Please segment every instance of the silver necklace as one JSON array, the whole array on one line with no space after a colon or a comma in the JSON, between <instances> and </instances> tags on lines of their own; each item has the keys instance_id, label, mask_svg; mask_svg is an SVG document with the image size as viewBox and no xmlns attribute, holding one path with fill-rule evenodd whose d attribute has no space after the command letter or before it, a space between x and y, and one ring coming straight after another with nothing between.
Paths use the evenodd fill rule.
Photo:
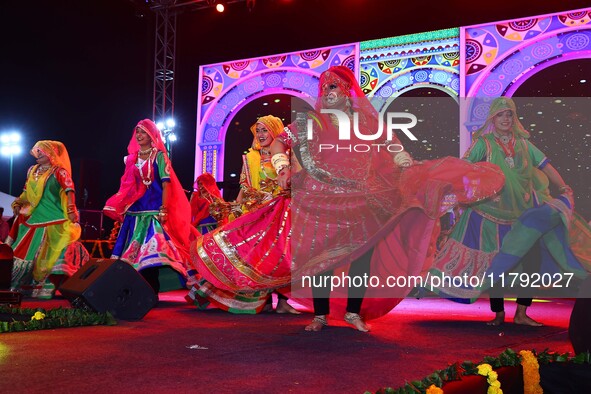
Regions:
<instances>
[{"instance_id":1,"label":"silver necklace","mask_svg":"<svg viewBox=\"0 0 591 394\"><path fill-rule=\"evenodd\" d=\"M34 176L35 180L38 180L40 176L41 175L43 174L51 168L51 165L39 165L36 169L34 173Z\"/></svg>"}]
</instances>

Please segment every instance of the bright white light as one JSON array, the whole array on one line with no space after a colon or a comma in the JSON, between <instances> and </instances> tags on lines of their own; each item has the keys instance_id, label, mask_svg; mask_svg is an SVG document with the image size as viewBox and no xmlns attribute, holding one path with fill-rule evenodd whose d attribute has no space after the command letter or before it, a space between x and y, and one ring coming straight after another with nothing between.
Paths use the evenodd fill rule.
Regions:
<instances>
[{"instance_id":1,"label":"bright white light","mask_svg":"<svg viewBox=\"0 0 591 394\"><path fill-rule=\"evenodd\" d=\"M170 118L166 120L166 124L167 128L171 129L175 127L176 125L175 120L172 118Z\"/></svg>"},{"instance_id":2,"label":"bright white light","mask_svg":"<svg viewBox=\"0 0 591 394\"><path fill-rule=\"evenodd\" d=\"M18 155L22 153L22 149L20 146L12 145L10 146L2 146L0 150L0 154L4 156L11 156Z\"/></svg>"},{"instance_id":3,"label":"bright white light","mask_svg":"<svg viewBox=\"0 0 591 394\"><path fill-rule=\"evenodd\" d=\"M164 122L161 121L156 123L157 128L161 131L164 130Z\"/></svg>"},{"instance_id":4,"label":"bright white light","mask_svg":"<svg viewBox=\"0 0 591 394\"><path fill-rule=\"evenodd\" d=\"M224 12L225 8L223 4L219 3L217 4L216 5L216 10L221 13Z\"/></svg>"},{"instance_id":5,"label":"bright white light","mask_svg":"<svg viewBox=\"0 0 591 394\"><path fill-rule=\"evenodd\" d=\"M236 177L238 175L235 173L231 173L229 176L232 178Z\"/></svg>"},{"instance_id":6,"label":"bright white light","mask_svg":"<svg viewBox=\"0 0 591 394\"><path fill-rule=\"evenodd\" d=\"M21 138L20 134L16 132L11 132L7 133L4 133L0 135L0 142L3 144L14 144L20 142Z\"/></svg>"},{"instance_id":7,"label":"bright white light","mask_svg":"<svg viewBox=\"0 0 591 394\"><path fill-rule=\"evenodd\" d=\"M582 79L581 78L580 83L585 83L588 81L584 79Z\"/></svg>"},{"instance_id":8,"label":"bright white light","mask_svg":"<svg viewBox=\"0 0 591 394\"><path fill-rule=\"evenodd\" d=\"M5 156L11 156L20 154L23 151L19 144L21 140L21 136L18 132L14 132L2 133L0 136L0 142L1 146L0 153Z\"/></svg>"},{"instance_id":9,"label":"bright white light","mask_svg":"<svg viewBox=\"0 0 591 394\"><path fill-rule=\"evenodd\" d=\"M177 138L175 134L176 133L170 133L168 136L168 140L171 142L173 142L177 140Z\"/></svg>"}]
</instances>

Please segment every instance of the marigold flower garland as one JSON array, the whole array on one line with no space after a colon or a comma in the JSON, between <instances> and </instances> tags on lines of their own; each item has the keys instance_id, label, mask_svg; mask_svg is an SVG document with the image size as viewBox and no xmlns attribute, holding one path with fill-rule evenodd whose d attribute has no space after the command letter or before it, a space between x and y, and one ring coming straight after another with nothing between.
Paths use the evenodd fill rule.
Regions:
<instances>
[{"instance_id":1,"label":"marigold flower garland","mask_svg":"<svg viewBox=\"0 0 591 394\"><path fill-rule=\"evenodd\" d=\"M488 382L489 386L487 390L487 394L503 394L501 387L500 389L501 384L498 380L498 376L497 372L493 370L491 364L484 363L477 366L478 374L486 377Z\"/></svg>"},{"instance_id":2,"label":"marigold flower garland","mask_svg":"<svg viewBox=\"0 0 591 394\"><path fill-rule=\"evenodd\" d=\"M31 331L35 330L94 325L114 325L118 323L113 316L108 312L104 312L96 313L74 308L58 308L52 309L12 308L0 305L0 334L6 332L10 332Z\"/></svg>"},{"instance_id":3,"label":"marigold flower garland","mask_svg":"<svg viewBox=\"0 0 591 394\"><path fill-rule=\"evenodd\" d=\"M440 388L432 384L431 386L427 388L426 393L427 394L444 394L444 391Z\"/></svg>"},{"instance_id":4,"label":"marigold flower garland","mask_svg":"<svg viewBox=\"0 0 591 394\"><path fill-rule=\"evenodd\" d=\"M571 357L569 353L557 353L546 349L541 352L523 350L518 353L509 348L497 357L486 357L478 365L468 361L453 364L444 369L436 371L422 380L409 382L395 390L389 387L379 389L375 394L404 394L409 393L444 394L443 386L449 382L461 380L464 376L475 375L485 376L489 385L486 393L493 394L503 393L497 374L492 368L513 367L522 366L523 380L523 394L543 394L539 365L546 365L554 363L569 363L591 365L591 352L583 352Z\"/></svg>"},{"instance_id":5,"label":"marigold flower garland","mask_svg":"<svg viewBox=\"0 0 591 394\"><path fill-rule=\"evenodd\" d=\"M542 394L543 390L540 385L540 381L539 364L537 358L531 351L527 350L521 350L519 353L521 357L521 364L523 368L524 394Z\"/></svg>"}]
</instances>

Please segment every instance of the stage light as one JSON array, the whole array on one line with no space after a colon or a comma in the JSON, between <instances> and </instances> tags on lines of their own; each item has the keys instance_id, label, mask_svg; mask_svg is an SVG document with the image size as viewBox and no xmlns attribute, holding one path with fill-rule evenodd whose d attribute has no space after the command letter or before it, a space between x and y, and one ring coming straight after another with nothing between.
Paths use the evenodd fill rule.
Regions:
<instances>
[{"instance_id":1,"label":"stage light","mask_svg":"<svg viewBox=\"0 0 591 394\"><path fill-rule=\"evenodd\" d=\"M225 7L223 3L222 4L221 2L216 4L216 10L221 13L223 13L225 11Z\"/></svg>"},{"instance_id":2,"label":"stage light","mask_svg":"<svg viewBox=\"0 0 591 394\"><path fill-rule=\"evenodd\" d=\"M15 131L7 133L2 133L0 136L0 153L4 156L8 156L10 161L9 170L9 194L12 195L12 184L13 162L13 156L18 155L23 151L20 145L21 139L21 135Z\"/></svg>"},{"instance_id":3,"label":"stage light","mask_svg":"<svg viewBox=\"0 0 591 394\"><path fill-rule=\"evenodd\" d=\"M171 143L177 140L177 136L174 132L174 128L176 127L176 123L173 118L169 118L164 121L162 120L155 123L157 127L161 133L162 137L167 149L169 157L172 157L172 147Z\"/></svg>"}]
</instances>

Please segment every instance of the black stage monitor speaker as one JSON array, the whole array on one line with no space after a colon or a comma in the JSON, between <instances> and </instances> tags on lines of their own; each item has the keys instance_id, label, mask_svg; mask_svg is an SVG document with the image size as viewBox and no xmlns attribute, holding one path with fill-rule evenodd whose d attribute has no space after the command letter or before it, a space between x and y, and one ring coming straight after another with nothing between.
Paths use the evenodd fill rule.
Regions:
<instances>
[{"instance_id":1,"label":"black stage monitor speaker","mask_svg":"<svg viewBox=\"0 0 591 394\"><path fill-rule=\"evenodd\" d=\"M91 259L59 288L62 295L69 300L74 307L87 309L98 312L104 312L109 311L116 318L126 320L138 320L144 317L147 312L157 304L157 297L151 286L131 265L121 260L109 259Z\"/></svg>"},{"instance_id":2,"label":"black stage monitor speaker","mask_svg":"<svg viewBox=\"0 0 591 394\"><path fill-rule=\"evenodd\" d=\"M11 247L5 244L0 244L0 290L4 289L7 290L10 288L11 282L11 278L13 266L13 251Z\"/></svg>"},{"instance_id":3,"label":"black stage monitor speaker","mask_svg":"<svg viewBox=\"0 0 591 394\"><path fill-rule=\"evenodd\" d=\"M591 351L591 337L589 334L589 328L591 325L591 276L587 276L587 278L581 283L579 293L576 299L571 313L568 332L570 341L575 352L575 354L578 354Z\"/></svg>"}]
</instances>

